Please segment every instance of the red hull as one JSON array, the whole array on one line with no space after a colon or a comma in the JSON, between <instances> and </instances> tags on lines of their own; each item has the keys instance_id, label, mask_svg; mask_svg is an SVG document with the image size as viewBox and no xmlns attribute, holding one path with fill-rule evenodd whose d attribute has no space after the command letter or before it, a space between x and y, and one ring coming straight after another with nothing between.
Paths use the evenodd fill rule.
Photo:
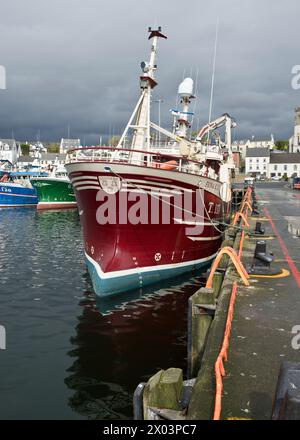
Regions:
<instances>
[{"instance_id":1,"label":"red hull","mask_svg":"<svg viewBox=\"0 0 300 440\"><path fill-rule=\"evenodd\" d=\"M147 168L137 174L138 167L122 165L118 165L118 173L105 171L105 164L95 163L76 163L67 165L68 170L75 192L83 230L85 251L96 293L105 295L143 286L150 283L151 275L154 282L189 270L209 264L220 246L222 238L220 227L212 225L211 220L218 221L221 217L221 201L217 182L195 176L181 178L182 173L151 170L150 175ZM124 215L119 211L124 211L124 197L141 192L155 194L147 197L147 218L143 217L144 224L122 224ZM115 195L115 224L100 224L105 192L101 187L102 179L116 179L116 174L124 184ZM188 212L197 212L196 208L205 202L206 212L194 219L185 219L185 213L178 219L178 212L174 206L175 197L171 191L191 197ZM170 213L170 224L162 224L162 213L167 205ZM160 212L158 224L153 224L153 198L156 199L156 209ZM129 212L136 201L127 201L126 212ZM200 179L207 189L203 189L202 196L198 192ZM225 205L225 217L229 214L230 204ZM197 226L197 230L193 230L193 221ZM108 282L113 279L113 284Z\"/></svg>"}]
</instances>

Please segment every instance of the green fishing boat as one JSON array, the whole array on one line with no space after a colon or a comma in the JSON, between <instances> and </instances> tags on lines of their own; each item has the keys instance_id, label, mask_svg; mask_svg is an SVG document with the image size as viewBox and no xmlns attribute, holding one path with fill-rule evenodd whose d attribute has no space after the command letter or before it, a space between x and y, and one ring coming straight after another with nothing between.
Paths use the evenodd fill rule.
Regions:
<instances>
[{"instance_id":1,"label":"green fishing boat","mask_svg":"<svg viewBox=\"0 0 300 440\"><path fill-rule=\"evenodd\" d=\"M52 209L73 208L77 206L76 200L73 189L72 185L65 172L57 172L52 176L46 177L32 178L31 181L32 186L36 189L38 197L38 202L37 209Z\"/></svg>"}]
</instances>

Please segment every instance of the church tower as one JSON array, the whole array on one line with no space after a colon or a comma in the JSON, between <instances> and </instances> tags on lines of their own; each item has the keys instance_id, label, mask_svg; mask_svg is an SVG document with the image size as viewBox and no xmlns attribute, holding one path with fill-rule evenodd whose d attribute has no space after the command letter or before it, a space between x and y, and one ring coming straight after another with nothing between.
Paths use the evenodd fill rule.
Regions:
<instances>
[{"instance_id":1,"label":"church tower","mask_svg":"<svg viewBox=\"0 0 300 440\"><path fill-rule=\"evenodd\" d=\"M297 107L295 110L295 118L294 135L290 138L289 147L289 152L291 153L295 153L300 152L300 107Z\"/></svg>"}]
</instances>

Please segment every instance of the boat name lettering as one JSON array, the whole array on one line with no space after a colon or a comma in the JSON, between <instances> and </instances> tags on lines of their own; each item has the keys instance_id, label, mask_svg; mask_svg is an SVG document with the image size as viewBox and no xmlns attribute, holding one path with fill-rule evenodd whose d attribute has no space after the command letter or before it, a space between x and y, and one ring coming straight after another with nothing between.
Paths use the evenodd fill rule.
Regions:
<instances>
[{"instance_id":1,"label":"boat name lettering","mask_svg":"<svg viewBox=\"0 0 300 440\"><path fill-rule=\"evenodd\" d=\"M1 187L1 191L3 192L7 192L11 193L12 192L11 188L3 187Z\"/></svg>"},{"instance_id":2,"label":"boat name lettering","mask_svg":"<svg viewBox=\"0 0 300 440\"><path fill-rule=\"evenodd\" d=\"M217 182L212 182L208 180L201 179L198 184L200 188L201 187L202 187L206 189L218 190L219 186L219 183Z\"/></svg>"}]
</instances>

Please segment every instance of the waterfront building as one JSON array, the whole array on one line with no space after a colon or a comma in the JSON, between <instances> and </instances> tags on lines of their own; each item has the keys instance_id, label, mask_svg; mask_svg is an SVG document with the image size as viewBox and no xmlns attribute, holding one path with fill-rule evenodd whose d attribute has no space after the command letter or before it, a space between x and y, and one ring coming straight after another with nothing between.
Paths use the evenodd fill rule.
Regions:
<instances>
[{"instance_id":1,"label":"waterfront building","mask_svg":"<svg viewBox=\"0 0 300 440\"><path fill-rule=\"evenodd\" d=\"M60 166L64 166L66 161L66 154L50 153L44 153L46 154L41 154L40 158L36 159L35 163L38 163L41 167L46 168L52 168L53 166L57 167Z\"/></svg>"},{"instance_id":2,"label":"waterfront building","mask_svg":"<svg viewBox=\"0 0 300 440\"><path fill-rule=\"evenodd\" d=\"M16 163L18 158L21 154L20 148L17 144L15 140L16 139L0 139L0 160L7 160L13 164L15 164Z\"/></svg>"},{"instance_id":3,"label":"waterfront building","mask_svg":"<svg viewBox=\"0 0 300 440\"><path fill-rule=\"evenodd\" d=\"M60 148L60 154L66 154L69 149L76 148L80 147L81 144L80 139L67 139L63 138L61 139Z\"/></svg>"},{"instance_id":4,"label":"waterfront building","mask_svg":"<svg viewBox=\"0 0 300 440\"><path fill-rule=\"evenodd\" d=\"M299 153L300 151L300 107L297 107L295 110L295 117L294 132L293 136L289 139L289 152L292 153Z\"/></svg>"},{"instance_id":5,"label":"waterfront building","mask_svg":"<svg viewBox=\"0 0 300 440\"><path fill-rule=\"evenodd\" d=\"M286 177L288 178L293 177L300 176L300 153L275 153L270 155L270 164L269 164L267 177L271 178L274 177L279 177L277 178Z\"/></svg>"},{"instance_id":6,"label":"waterfront building","mask_svg":"<svg viewBox=\"0 0 300 440\"><path fill-rule=\"evenodd\" d=\"M271 133L270 139L255 139L253 136L253 139L241 140L233 142L232 147L233 152L239 152L243 161L246 157L246 153L248 149L261 148L266 148L270 150L276 149L275 148L275 143L273 135Z\"/></svg>"},{"instance_id":7,"label":"waterfront building","mask_svg":"<svg viewBox=\"0 0 300 440\"><path fill-rule=\"evenodd\" d=\"M245 163L245 174L262 175L267 175L269 162L270 162L270 148L262 148L258 147L256 148L248 148L246 152Z\"/></svg>"}]
</instances>

